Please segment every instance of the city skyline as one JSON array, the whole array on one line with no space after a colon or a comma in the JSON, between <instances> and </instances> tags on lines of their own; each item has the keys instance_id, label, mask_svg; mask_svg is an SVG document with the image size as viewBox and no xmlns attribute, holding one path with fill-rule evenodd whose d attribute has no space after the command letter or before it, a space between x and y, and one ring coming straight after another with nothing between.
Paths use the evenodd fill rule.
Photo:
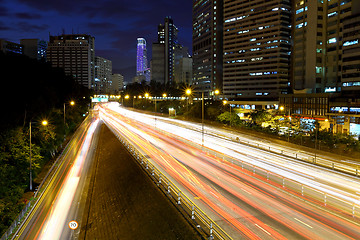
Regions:
<instances>
[{"instance_id":1,"label":"city skyline","mask_svg":"<svg viewBox=\"0 0 360 240\"><path fill-rule=\"evenodd\" d=\"M171 16L176 22L181 31L179 38L184 45L191 48L191 41L192 27L191 23L192 15L192 2L188 1L184 2L168 1L156 1L148 2L141 0L129 2L127 1L109 1L105 2L85 1L79 1L75 2L67 0L62 1L61 5L55 2L36 0L30 2L23 0L0 0L1 5L0 10L0 38L14 42L19 43L20 39L37 38L42 40L49 41L49 35L72 34L89 34L95 37L95 47L96 55L112 60L114 71L125 75L126 81L130 81L132 76L119 70L127 71L133 75L136 70L136 39L143 36L149 43L156 42L157 38L157 27L163 20L166 16ZM150 52L148 58L151 59ZM179 12L178 9L184 9Z\"/></svg>"}]
</instances>

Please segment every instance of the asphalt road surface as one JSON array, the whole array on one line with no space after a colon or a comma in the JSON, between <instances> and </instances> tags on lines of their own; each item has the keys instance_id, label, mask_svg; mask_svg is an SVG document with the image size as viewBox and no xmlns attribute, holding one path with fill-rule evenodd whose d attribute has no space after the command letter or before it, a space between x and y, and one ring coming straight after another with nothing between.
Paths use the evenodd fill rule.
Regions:
<instances>
[{"instance_id":1,"label":"asphalt road surface","mask_svg":"<svg viewBox=\"0 0 360 240\"><path fill-rule=\"evenodd\" d=\"M184 194L190 198L234 239L360 239L360 227L357 221L358 207L357 192L360 184L357 178L297 162L282 155L252 148L242 144L230 142L222 138L206 134L206 140L203 147L199 132L157 119L150 115L140 114L121 108L114 107L110 105L103 105L99 108L100 116L113 131L124 136L144 155L148 156L156 167L181 189ZM290 195L292 184L296 184L304 189L304 198L301 191ZM345 211L348 204L345 200L354 201L352 217ZM331 195L335 195L344 199L335 204L335 199ZM254 165L250 168L242 166L243 162ZM287 179L279 177L278 173L284 174ZM317 190L310 193L310 186ZM326 193L318 194L317 188ZM272 176L267 178L267 174Z\"/></svg>"},{"instance_id":2,"label":"asphalt road surface","mask_svg":"<svg viewBox=\"0 0 360 240\"><path fill-rule=\"evenodd\" d=\"M101 130L92 171L88 195L81 226L79 239L119 239L123 240L144 239L202 239L197 233L159 189L155 185L122 145L110 130L103 124Z\"/></svg>"}]
</instances>

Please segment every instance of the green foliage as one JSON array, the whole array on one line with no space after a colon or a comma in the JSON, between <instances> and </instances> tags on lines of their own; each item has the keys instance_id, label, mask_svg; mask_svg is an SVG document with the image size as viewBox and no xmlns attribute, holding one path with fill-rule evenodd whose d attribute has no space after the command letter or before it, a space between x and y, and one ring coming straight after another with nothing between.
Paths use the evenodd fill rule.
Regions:
<instances>
[{"instance_id":1,"label":"green foliage","mask_svg":"<svg viewBox=\"0 0 360 240\"><path fill-rule=\"evenodd\" d=\"M12 55L7 55L0 52L0 63L2 67L2 78L7 80L3 82L2 88L8 90L3 92L2 96L6 103L1 107L6 116L0 118L0 236L17 215L24 203L17 203L29 185L29 149L29 121L33 122L32 129L32 169L34 178L64 140L64 133L71 133L83 119L83 115L87 110L91 92L86 88L76 83L74 79L65 75L64 70L52 68L50 64L30 59L24 56ZM63 105L71 100L76 102L75 106L66 108L66 127L63 123ZM42 127L40 123L42 119L47 119L49 123L46 127Z\"/></svg>"},{"instance_id":2,"label":"green foliage","mask_svg":"<svg viewBox=\"0 0 360 240\"><path fill-rule=\"evenodd\" d=\"M206 108L206 113L207 119L212 120L217 120L217 118L221 113L221 109L217 106L208 106L210 107Z\"/></svg>"},{"instance_id":3,"label":"green foliage","mask_svg":"<svg viewBox=\"0 0 360 240\"><path fill-rule=\"evenodd\" d=\"M9 189L11 189L15 186L22 186L23 189L28 184L29 176L29 166L30 162L29 155L29 139L28 132L24 133L22 128L19 128L2 133L0 137L1 150L0 157L0 169L1 167L0 176L0 185L2 186L0 189L0 198L6 197ZM40 154L40 147L32 144L32 168L35 174L40 167L40 163L43 158Z\"/></svg>"},{"instance_id":4,"label":"green foliage","mask_svg":"<svg viewBox=\"0 0 360 240\"><path fill-rule=\"evenodd\" d=\"M260 126L264 122L270 121L272 117L272 115L267 111L263 109L259 110L257 110L250 112L250 118L253 124Z\"/></svg>"},{"instance_id":5,"label":"green foliage","mask_svg":"<svg viewBox=\"0 0 360 240\"><path fill-rule=\"evenodd\" d=\"M233 126L242 125L243 123L239 116L235 113L232 112L230 115L230 112L225 112L221 114L217 118L221 123L226 124Z\"/></svg>"}]
</instances>

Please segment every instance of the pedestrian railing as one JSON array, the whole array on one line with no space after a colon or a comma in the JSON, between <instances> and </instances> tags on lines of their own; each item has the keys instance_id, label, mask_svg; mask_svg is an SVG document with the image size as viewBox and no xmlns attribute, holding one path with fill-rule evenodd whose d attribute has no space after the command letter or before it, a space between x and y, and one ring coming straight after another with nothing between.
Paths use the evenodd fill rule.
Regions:
<instances>
[{"instance_id":1,"label":"pedestrian railing","mask_svg":"<svg viewBox=\"0 0 360 240\"><path fill-rule=\"evenodd\" d=\"M25 215L28 211L31 205L31 201L29 201L18 215L17 217L13 222L8 229L3 235L0 240L5 240L9 238L12 234L14 230L20 223L21 225L21 221Z\"/></svg>"}]
</instances>

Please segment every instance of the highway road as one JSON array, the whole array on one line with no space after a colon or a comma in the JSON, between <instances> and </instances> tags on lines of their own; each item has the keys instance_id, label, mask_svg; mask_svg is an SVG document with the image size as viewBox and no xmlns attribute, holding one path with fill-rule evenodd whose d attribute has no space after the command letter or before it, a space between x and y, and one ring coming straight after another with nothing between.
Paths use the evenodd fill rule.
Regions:
<instances>
[{"instance_id":1,"label":"highway road","mask_svg":"<svg viewBox=\"0 0 360 240\"><path fill-rule=\"evenodd\" d=\"M176 182L181 190L196 203L226 231L235 239L360 239L359 211L360 187L359 178L326 169L302 162L287 156L263 150L225 139L223 136L230 133L207 126L203 143L198 123L191 125L180 121L172 122L166 118L161 118L127 110L115 104L107 104L100 107L100 118L115 132L124 136L145 155L169 178ZM244 164L252 167L244 167Z\"/></svg>"},{"instance_id":2,"label":"highway road","mask_svg":"<svg viewBox=\"0 0 360 240\"><path fill-rule=\"evenodd\" d=\"M42 239L46 240L69 239L75 239L79 233L79 229L71 230L68 225L69 222L74 220L81 224L81 217L85 200L82 196L83 188L88 182L87 175L91 162L96 144L97 127L99 120L89 116L85 120L76 132L68 144L59 158L48 181L38 194L38 199L29 215L14 236L13 239Z\"/></svg>"}]
</instances>

